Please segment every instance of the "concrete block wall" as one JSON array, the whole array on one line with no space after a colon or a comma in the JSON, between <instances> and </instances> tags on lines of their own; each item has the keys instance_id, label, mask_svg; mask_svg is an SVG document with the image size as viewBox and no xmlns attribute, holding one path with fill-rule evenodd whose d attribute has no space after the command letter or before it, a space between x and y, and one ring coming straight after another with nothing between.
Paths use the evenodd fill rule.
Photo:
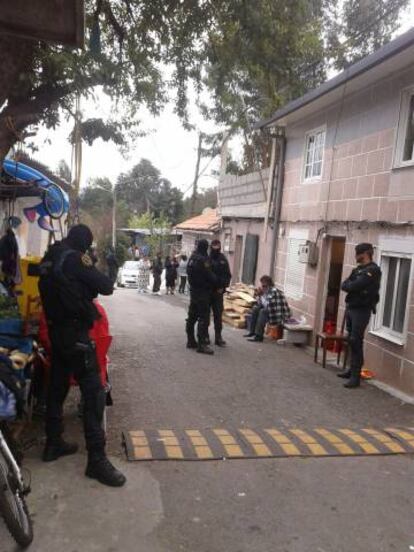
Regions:
<instances>
[{"instance_id":1,"label":"concrete block wall","mask_svg":"<svg viewBox=\"0 0 414 552\"><path fill-rule=\"evenodd\" d=\"M245 217L249 218L265 216L266 202L266 196L268 185L269 173L269 169L265 169L261 171L241 176L227 175L220 181L218 190L219 208L219 214L224 217Z\"/></svg>"},{"instance_id":2,"label":"concrete block wall","mask_svg":"<svg viewBox=\"0 0 414 552\"><path fill-rule=\"evenodd\" d=\"M286 221L315 221L319 220L336 221L381 221L401 223L414 222L414 167L393 168L393 156L398 127L401 93L404 88L414 84L414 68L410 68L401 74L392 76L345 99L343 106L336 104L320 113L287 127L287 150L285 170L285 188L283 201L282 218ZM326 126L326 137L322 177L318 182L303 182L303 162L306 132Z\"/></svg>"}]
</instances>

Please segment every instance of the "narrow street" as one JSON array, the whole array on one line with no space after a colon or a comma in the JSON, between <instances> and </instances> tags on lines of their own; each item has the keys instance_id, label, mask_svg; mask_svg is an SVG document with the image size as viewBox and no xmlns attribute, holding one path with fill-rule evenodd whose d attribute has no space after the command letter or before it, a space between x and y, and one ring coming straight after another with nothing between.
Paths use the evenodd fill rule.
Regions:
<instances>
[{"instance_id":1,"label":"narrow street","mask_svg":"<svg viewBox=\"0 0 414 552\"><path fill-rule=\"evenodd\" d=\"M156 430L204 430L208 428L276 428L311 430L315 428L344 429L414 427L414 406L404 404L367 384L354 391L345 390L333 370L314 365L311 357L301 350L273 343L255 344L245 341L240 330L224 329L228 347L209 357L185 349L184 325L186 300L181 297L158 297L138 295L134 290L118 289L113 297L106 301L115 339L111 356L114 405L108 412L109 452L128 477L128 485L122 490L106 489L82 477L85 455L60 460L52 465L42 465L38 459L39 450L31 451L28 463L33 478L30 505L35 514L35 539L31 551L58 550L62 552L269 552L372 552L409 551L414 547L414 530L412 514L414 510L414 455L364 455L352 457L263 458L202 461L159 461L127 462L121 444L121 432ZM77 430L78 422L69 407L69 425ZM12 543L9 548L0 548L6 552L14 550Z\"/></svg>"}]
</instances>

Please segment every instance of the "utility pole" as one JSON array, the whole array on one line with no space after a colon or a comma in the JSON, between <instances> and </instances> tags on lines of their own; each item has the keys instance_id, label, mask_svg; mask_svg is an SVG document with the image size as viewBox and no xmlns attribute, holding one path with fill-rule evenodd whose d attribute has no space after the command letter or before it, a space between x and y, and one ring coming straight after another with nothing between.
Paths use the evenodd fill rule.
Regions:
<instances>
[{"instance_id":1,"label":"utility pole","mask_svg":"<svg viewBox=\"0 0 414 552\"><path fill-rule=\"evenodd\" d=\"M75 120L73 133L72 158L71 162L72 192L72 197L71 216L72 222L78 222L79 217L78 208L80 185L82 165L82 143L81 128L82 116L80 95L78 94L75 101Z\"/></svg>"},{"instance_id":2,"label":"utility pole","mask_svg":"<svg viewBox=\"0 0 414 552\"><path fill-rule=\"evenodd\" d=\"M112 246L115 252L116 244L116 207L117 203L116 192L116 184L114 184L113 191L113 199L112 220Z\"/></svg>"},{"instance_id":3,"label":"utility pole","mask_svg":"<svg viewBox=\"0 0 414 552\"><path fill-rule=\"evenodd\" d=\"M202 132L199 133L198 141L197 158L195 174L193 184L193 189L191 203L191 215L195 215L195 205L197 197L197 191L199 176L201 159L202 155Z\"/></svg>"}]
</instances>

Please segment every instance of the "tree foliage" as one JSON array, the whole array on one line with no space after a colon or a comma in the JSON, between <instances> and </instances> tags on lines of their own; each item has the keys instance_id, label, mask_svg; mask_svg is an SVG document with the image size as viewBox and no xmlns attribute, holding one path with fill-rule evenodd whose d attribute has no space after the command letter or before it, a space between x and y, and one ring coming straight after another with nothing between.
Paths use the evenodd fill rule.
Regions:
<instances>
[{"instance_id":1,"label":"tree foliage","mask_svg":"<svg viewBox=\"0 0 414 552\"><path fill-rule=\"evenodd\" d=\"M217 188L213 187L198 193L196 198L195 207L195 214L201 214L205 208L209 207L212 208L217 208ZM184 211L183 215L182 220L184 220L191 217L191 197L187 197L184 201Z\"/></svg>"},{"instance_id":2,"label":"tree foliage","mask_svg":"<svg viewBox=\"0 0 414 552\"><path fill-rule=\"evenodd\" d=\"M131 130L139 109L144 106L157 115L168 97L168 87L175 86L177 90L176 107L179 114L186 119L186 85L189 77L195 75L200 44L199 40L205 33L205 25L211 18L210 2L191 0L148 1L142 0L85 0L87 39L91 45L83 50L69 49L56 45L0 35L0 107L0 160L16 141L23 137L28 125L42 123L51 128L58 126L60 115L59 108L73 114L74 99L78 93L90 98L98 86L113 101L112 120L108 121L109 125L121 125L124 132ZM174 69L170 77L164 78L161 71L161 64L171 65ZM96 136L107 132L105 127L94 122L94 132Z\"/></svg>"},{"instance_id":3,"label":"tree foliage","mask_svg":"<svg viewBox=\"0 0 414 552\"><path fill-rule=\"evenodd\" d=\"M145 243L149 246L151 255L155 255L159 251L163 250L163 245L166 245L166 240L171 231L171 222L162 213L160 217L156 217L152 212L146 212L140 215L135 215L131 217L128 224L129 228L137 228L150 230L151 234L144 239Z\"/></svg>"},{"instance_id":4,"label":"tree foliage","mask_svg":"<svg viewBox=\"0 0 414 552\"><path fill-rule=\"evenodd\" d=\"M124 200L129 207L132 213L140 215L147 211L152 213L156 217L166 216L173 224L179 221L183 211L183 203L182 192L177 188L172 186L168 180L162 177L160 172L148 159L141 159L139 163L132 168L127 174L120 175L117 185L117 194L120 199Z\"/></svg>"},{"instance_id":5,"label":"tree foliage","mask_svg":"<svg viewBox=\"0 0 414 552\"><path fill-rule=\"evenodd\" d=\"M81 129L86 140L90 143L97 138L113 139L123 146L129 133L136 131L140 108L145 107L156 116L168 100L174 97L176 111L187 126L188 81L193 79L199 92L206 86L212 94L212 104L204 108L206 115L232 128L248 132L252 120L264 117L288 100L325 80L328 61L339 68L370 52L389 39L401 12L409 0L257 0L85 0L88 47L83 50L70 49L57 45L0 35L0 161L14 143L25 138L30 125L43 124L50 128L56 127L63 113L73 115L74 98L80 93L88 99L100 90L112 100L111 117L107 120L98 118L83 122Z\"/></svg>"},{"instance_id":6,"label":"tree foliage","mask_svg":"<svg viewBox=\"0 0 414 552\"><path fill-rule=\"evenodd\" d=\"M393 33L398 28L400 15L409 4L409 0L347 0L343 2L326 2L324 13L325 25L326 29L327 49L326 57L332 61L334 67L340 70L361 59L370 53L378 49L391 39Z\"/></svg>"}]
</instances>

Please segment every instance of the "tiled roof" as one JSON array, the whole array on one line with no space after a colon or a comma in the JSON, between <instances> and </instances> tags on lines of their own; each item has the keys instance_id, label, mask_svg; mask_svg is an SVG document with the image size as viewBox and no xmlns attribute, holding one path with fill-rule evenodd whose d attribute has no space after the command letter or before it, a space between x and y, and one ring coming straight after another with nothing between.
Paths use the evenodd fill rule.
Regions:
<instances>
[{"instance_id":1,"label":"tiled roof","mask_svg":"<svg viewBox=\"0 0 414 552\"><path fill-rule=\"evenodd\" d=\"M186 220L176 226L175 228L182 231L187 230L202 231L213 232L219 229L220 222L220 218L217 214L216 209L206 209L202 214L192 218Z\"/></svg>"}]
</instances>

